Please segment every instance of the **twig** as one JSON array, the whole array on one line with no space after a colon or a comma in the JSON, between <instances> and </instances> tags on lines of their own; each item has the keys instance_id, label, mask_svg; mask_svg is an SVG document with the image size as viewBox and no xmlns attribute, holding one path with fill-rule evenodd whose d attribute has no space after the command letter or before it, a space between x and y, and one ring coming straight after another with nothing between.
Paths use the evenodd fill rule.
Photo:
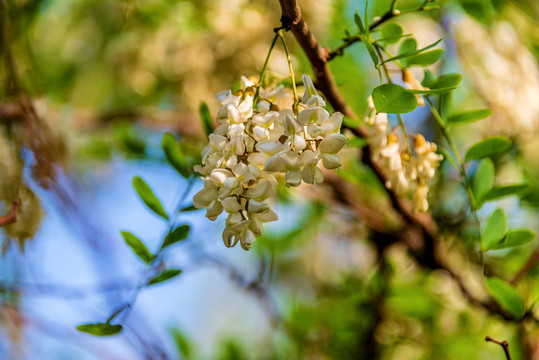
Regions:
<instances>
[{"instance_id":1,"label":"twig","mask_svg":"<svg viewBox=\"0 0 539 360\"><path fill-rule=\"evenodd\" d=\"M494 300L484 301L476 298L468 289L462 280L456 273L437 258L436 253L436 246L441 243L434 221L431 216L427 214L420 215L413 213L410 204L392 191L385 188L394 210L404 222L402 227L395 236L395 231L385 231L379 235L383 236L387 235L392 241L404 243L419 265L431 270L440 269L446 270L457 283L462 293L471 303L503 318L508 321L518 321L505 312ZM328 101L336 111L340 111L345 115L352 118L356 117L340 93L328 65L328 54L327 49L322 49L302 16L297 0L279 0L282 12L281 22L283 26L290 29L310 61L312 67L317 80L316 86L325 94ZM369 147L365 146L360 160L370 168L383 185L386 181L386 173L372 160ZM368 133L365 126L356 127L342 126L348 129L356 136L366 138ZM532 317L535 321L539 321L528 313L524 317ZM423 6L429 1L425 1Z\"/></svg>"},{"instance_id":2,"label":"twig","mask_svg":"<svg viewBox=\"0 0 539 360\"><path fill-rule=\"evenodd\" d=\"M523 266L519 270L511 281L511 284L514 285L518 283L539 261L539 249L533 253Z\"/></svg>"},{"instance_id":3,"label":"twig","mask_svg":"<svg viewBox=\"0 0 539 360\"><path fill-rule=\"evenodd\" d=\"M500 342L501 341L496 340L489 336L485 336L485 341L495 343L501 346L504 350L505 355L507 359L507 360L511 360L511 358L509 350L509 345L508 341L505 340Z\"/></svg>"}]
</instances>

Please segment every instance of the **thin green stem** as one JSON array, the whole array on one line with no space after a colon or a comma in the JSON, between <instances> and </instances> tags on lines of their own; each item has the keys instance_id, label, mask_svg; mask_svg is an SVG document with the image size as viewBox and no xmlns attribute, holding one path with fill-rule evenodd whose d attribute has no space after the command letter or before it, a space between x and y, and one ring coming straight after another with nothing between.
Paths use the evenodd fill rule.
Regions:
<instances>
[{"instance_id":1,"label":"thin green stem","mask_svg":"<svg viewBox=\"0 0 539 360\"><path fill-rule=\"evenodd\" d=\"M290 54L283 35L281 30L280 29L277 33L281 40L286 54L288 65L291 77L293 90L294 101L294 105L293 105L296 116L298 113L298 101L296 85L294 72L291 60Z\"/></svg>"},{"instance_id":2,"label":"thin green stem","mask_svg":"<svg viewBox=\"0 0 539 360\"><path fill-rule=\"evenodd\" d=\"M380 45L376 44L374 44L375 49L381 61L382 67L383 68L386 75L386 77L389 83L393 83L388 69L387 68L386 63L384 63L384 60L382 55L381 50L385 50ZM397 114L399 123L399 126L403 135L404 140L407 152L411 154L411 151L408 137L404 123L401 114Z\"/></svg>"},{"instance_id":3,"label":"thin green stem","mask_svg":"<svg viewBox=\"0 0 539 360\"><path fill-rule=\"evenodd\" d=\"M276 33L271 44L262 69L260 75L257 88L255 94L253 101L253 107L255 107L257 103L259 96L261 86L264 79L265 71L266 71L269 60L274 47L279 37L279 33Z\"/></svg>"},{"instance_id":4,"label":"thin green stem","mask_svg":"<svg viewBox=\"0 0 539 360\"><path fill-rule=\"evenodd\" d=\"M396 0L393 0L388 11L380 18L369 25L369 30L373 30L384 23L396 16L414 12L426 11L430 9L425 9L425 7L431 0L425 0L422 5L418 8L407 11L401 12L395 12L395 8ZM343 39L343 43L333 50L329 52L328 61L331 60L337 56L343 55L345 49L357 42L363 41L362 40L361 36L359 35L349 36Z\"/></svg>"},{"instance_id":5,"label":"thin green stem","mask_svg":"<svg viewBox=\"0 0 539 360\"><path fill-rule=\"evenodd\" d=\"M430 109L446 140L449 144L458 162L460 169L461 175L465 181L465 186L468 196L470 204L471 211L475 214L477 208L477 204L474 197L472 190L471 183L464 167L464 163L452 138L447 130L445 125L441 116L437 110L428 96L424 96L429 105Z\"/></svg>"}]
</instances>

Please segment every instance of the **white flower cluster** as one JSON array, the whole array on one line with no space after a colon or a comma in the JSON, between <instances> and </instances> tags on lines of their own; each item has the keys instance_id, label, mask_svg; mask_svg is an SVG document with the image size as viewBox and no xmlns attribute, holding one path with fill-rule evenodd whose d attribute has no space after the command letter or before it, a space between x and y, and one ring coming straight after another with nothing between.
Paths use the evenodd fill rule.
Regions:
<instances>
[{"instance_id":1,"label":"white flower cluster","mask_svg":"<svg viewBox=\"0 0 539 360\"><path fill-rule=\"evenodd\" d=\"M406 147L401 145L397 136L392 132L387 133L388 121L387 113L378 113L377 115L371 98L369 98L369 107L371 110L365 121L371 125L369 130L368 139L369 145L371 149L371 156L374 161L380 160L384 168L388 171L389 177L385 185L389 189L393 190L398 194L403 194L410 190L414 189L413 202L415 211L422 212L426 212L428 208L427 194L429 189L428 184L428 179L434 177L435 171L443 157L442 155L436 153L437 145L434 143L426 141L424 137L420 134L415 135L413 143L414 156L407 151Z\"/></svg>"},{"instance_id":2,"label":"white flower cluster","mask_svg":"<svg viewBox=\"0 0 539 360\"><path fill-rule=\"evenodd\" d=\"M207 209L206 216L213 221L224 211L228 214L222 240L228 248L240 242L243 249L249 250L257 236L262 235L262 223L278 220L277 216L268 203L268 199L274 195L277 182L274 174L284 173L287 186L299 186L302 181L310 184L321 183L324 178L318 164L321 160L326 169L336 169L342 165L338 153L347 143L346 137L339 132L343 118L341 113L330 114L324 109L325 103L322 97L318 95L309 76L302 75L305 92L299 103L297 117L291 108L280 109L277 102L288 94L282 86L270 91L260 88L258 100L255 105L256 84L242 76L241 90L233 94L229 89L216 95L222 106L217 116L219 125L209 137L209 143L202 151L202 166L197 165L194 170L204 176L204 188L194 196L194 207Z\"/></svg>"}]
</instances>

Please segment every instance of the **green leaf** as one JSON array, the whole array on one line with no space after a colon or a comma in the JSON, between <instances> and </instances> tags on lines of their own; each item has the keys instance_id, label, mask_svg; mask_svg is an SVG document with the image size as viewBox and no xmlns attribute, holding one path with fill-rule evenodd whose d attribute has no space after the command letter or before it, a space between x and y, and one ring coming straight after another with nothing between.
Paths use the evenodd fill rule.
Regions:
<instances>
[{"instance_id":1,"label":"green leaf","mask_svg":"<svg viewBox=\"0 0 539 360\"><path fill-rule=\"evenodd\" d=\"M391 44L396 43L403 35L403 31L402 27L398 24L394 23L386 25L383 29L382 28L381 35L382 37L386 43Z\"/></svg>"},{"instance_id":2,"label":"green leaf","mask_svg":"<svg viewBox=\"0 0 539 360\"><path fill-rule=\"evenodd\" d=\"M472 188L475 199L480 207L483 202L484 196L491 190L494 182L495 172L495 168L492 159L488 158L482 161L476 172L472 182Z\"/></svg>"},{"instance_id":3,"label":"green leaf","mask_svg":"<svg viewBox=\"0 0 539 360\"><path fill-rule=\"evenodd\" d=\"M415 65L424 66L430 65L436 62L442 55L444 51L443 49L433 49L435 50L426 51L417 55L406 58L406 65L409 66Z\"/></svg>"},{"instance_id":4,"label":"green leaf","mask_svg":"<svg viewBox=\"0 0 539 360\"><path fill-rule=\"evenodd\" d=\"M152 285L158 283L163 282L179 275L182 271L178 269L167 269L162 271L162 272L151 279L149 281L146 285Z\"/></svg>"},{"instance_id":5,"label":"green leaf","mask_svg":"<svg viewBox=\"0 0 539 360\"><path fill-rule=\"evenodd\" d=\"M201 102L199 108L199 114L202 127L207 137L211 134L213 133L213 124L211 114L208 106L206 102Z\"/></svg>"},{"instance_id":6,"label":"green leaf","mask_svg":"<svg viewBox=\"0 0 539 360\"><path fill-rule=\"evenodd\" d=\"M127 245L132 249L135 254L147 264L149 264L154 260L154 256L147 248L143 242L130 232L122 231L121 233Z\"/></svg>"},{"instance_id":7,"label":"green leaf","mask_svg":"<svg viewBox=\"0 0 539 360\"><path fill-rule=\"evenodd\" d=\"M169 163L179 174L185 178L189 178L191 175L191 169L176 139L173 134L168 132L163 135L162 142L162 147L165 154L166 158Z\"/></svg>"},{"instance_id":8,"label":"green leaf","mask_svg":"<svg viewBox=\"0 0 539 360\"><path fill-rule=\"evenodd\" d=\"M462 79L462 75L458 73L451 73L449 74L445 74L439 77L430 87L431 89L452 88L457 87L461 81Z\"/></svg>"},{"instance_id":9,"label":"green leaf","mask_svg":"<svg viewBox=\"0 0 539 360\"><path fill-rule=\"evenodd\" d=\"M107 323L91 323L87 324L82 324L77 326L76 329L79 331L91 334L95 336L110 336L115 335L121 332L123 328L122 325L114 325Z\"/></svg>"},{"instance_id":10,"label":"green leaf","mask_svg":"<svg viewBox=\"0 0 539 360\"><path fill-rule=\"evenodd\" d=\"M199 209L193 206L194 205L190 205L185 207L181 209L180 208L180 212L189 212L194 211L201 210L203 209Z\"/></svg>"},{"instance_id":11,"label":"green leaf","mask_svg":"<svg viewBox=\"0 0 539 360\"><path fill-rule=\"evenodd\" d=\"M481 236L482 250L486 251L487 250L491 249L493 245L499 242L503 239L506 229L507 225L507 221L505 213L502 209L498 208L491 215L488 219Z\"/></svg>"},{"instance_id":12,"label":"green leaf","mask_svg":"<svg viewBox=\"0 0 539 360\"><path fill-rule=\"evenodd\" d=\"M415 96L403 87L395 84L384 84L375 88L372 93L373 102L375 106L377 113L383 112L384 113L407 113L413 111L417 106L417 102Z\"/></svg>"},{"instance_id":13,"label":"green leaf","mask_svg":"<svg viewBox=\"0 0 539 360\"><path fill-rule=\"evenodd\" d=\"M190 229L189 225L182 225L169 232L165 238L161 247L162 249L173 244L177 242L185 239L188 237Z\"/></svg>"},{"instance_id":14,"label":"green leaf","mask_svg":"<svg viewBox=\"0 0 539 360\"><path fill-rule=\"evenodd\" d=\"M413 38L409 38L411 39L407 39L401 43L401 45L399 48L398 54L400 55L412 52L416 50L417 48L417 43L415 39Z\"/></svg>"},{"instance_id":15,"label":"green leaf","mask_svg":"<svg viewBox=\"0 0 539 360\"><path fill-rule=\"evenodd\" d=\"M421 83L424 87L432 88L430 87L435 83L437 79L435 74L431 71L430 70L426 70L424 74L424 77Z\"/></svg>"},{"instance_id":16,"label":"green leaf","mask_svg":"<svg viewBox=\"0 0 539 360\"><path fill-rule=\"evenodd\" d=\"M477 121L488 117L492 115L492 109L479 109L478 110L474 110L459 112L452 115L448 117L448 122L453 123L468 123Z\"/></svg>"},{"instance_id":17,"label":"green leaf","mask_svg":"<svg viewBox=\"0 0 539 360\"><path fill-rule=\"evenodd\" d=\"M365 33L365 28L363 24L360 16L358 12L358 10L356 10L356 12L354 15L354 20L358 28L360 33L363 34Z\"/></svg>"},{"instance_id":18,"label":"green leaf","mask_svg":"<svg viewBox=\"0 0 539 360\"><path fill-rule=\"evenodd\" d=\"M133 186L139 196L149 209L151 209L153 212L167 220L168 220L168 216L161 203L157 197L154 194L152 190L146 182L141 178L137 176L133 178Z\"/></svg>"},{"instance_id":19,"label":"green leaf","mask_svg":"<svg viewBox=\"0 0 539 360\"><path fill-rule=\"evenodd\" d=\"M172 331L172 335L176 344L178 350L181 354L183 359L190 360L188 359L193 359L194 352L191 343L186 335L178 328L174 328Z\"/></svg>"},{"instance_id":20,"label":"green leaf","mask_svg":"<svg viewBox=\"0 0 539 360\"><path fill-rule=\"evenodd\" d=\"M520 229L518 230L512 230L508 231L505 237L499 242L493 245L490 249L503 249L510 248L523 245L528 243L532 241L535 237L535 233L527 229Z\"/></svg>"},{"instance_id":21,"label":"green leaf","mask_svg":"<svg viewBox=\"0 0 539 360\"><path fill-rule=\"evenodd\" d=\"M516 185L497 186L492 188L485 196L485 201L490 201L498 199L506 196L510 196L515 195L520 197L520 196L524 195L529 191L530 187L528 184L514 184Z\"/></svg>"},{"instance_id":22,"label":"green leaf","mask_svg":"<svg viewBox=\"0 0 539 360\"><path fill-rule=\"evenodd\" d=\"M362 148L368 144L367 140L364 138L359 137L355 137L350 139L349 138L347 146L349 147Z\"/></svg>"},{"instance_id":23,"label":"green leaf","mask_svg":"<svg viewBox=\"0 0 539 360\"><path fill-rule=\"evenodd\" d=\"M490 294L499 305L512 316L516 319L519 319L523 317L525 312L525 307L523 298L510 284L499 278L492 277L488 278L485 278L486 286Z\"/></svg>"},{"instance_id":24,"label":"green leaf","mask_svg":"<svg viewBox=\"0 0 539 360\"><path fill-rule=\"evenodd\" d=\"M508 137L502 136L497 136L495 137L487 138L471 146L466 153L465 157L466 161L479 159L487 157L501 153L507 151L511 146L511 141Z\"/></svg>"},{"instance_id":25,"label":"green leaf","mask_svg":"<svg viewBox=\"0 0 539 360\"><path fill-rule=\"evenodd\" d=\"M447 125L447 115L452 105L452 98L453 92L447 92L440 94L439 99L440 104L439 107L439 112L445 125Z\"/></svg>"},{"instance_id":26,"label":"green leaf","mask_svg":"<svg viewBox=\"0 0 539 360\"><path fill-rule=\"evenodd\" d=\"M364 43L373 62L375 66L379 64L379 59L377 55L373 46L370 41L370 36L367 35L367 34L363 34L361 35L362 39L363 43Z\"/></svg>"},{"instance_id":27,"label":"green leaf","mask_svg":"<svg viewBox=\"0 0 539 360\"><path fill-rule=\"evenodd\" d=\"M404 58L408 58L412 56L416 55L424 51L428 50L432 48L442 41L442 39L439 39L439 40L423 48L416 50L401 53L398 55L387 59L381 64L386 63L392 61L399 60ZM403 44L403 45L407 42L411 40L413 40L414 45L416 40L412 39L407 39ZM412 43L406 46L412 46ZM403 48L401 45L401 49Z\"/></svg>"}]
</instances>

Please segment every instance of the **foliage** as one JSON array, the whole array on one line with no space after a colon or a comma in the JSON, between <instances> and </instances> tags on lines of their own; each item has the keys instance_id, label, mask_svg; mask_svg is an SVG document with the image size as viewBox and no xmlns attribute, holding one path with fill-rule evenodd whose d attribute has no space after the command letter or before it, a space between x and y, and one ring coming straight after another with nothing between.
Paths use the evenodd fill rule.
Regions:
<instances>
[{"instance_id":1,"label":"foliage","mask_svg":"<svg viewBox=\"0 0 539 360\"><path fill-rule=\"evenodd\" d=\"M511 359L531 359L537 351L538 256L535 221L539 207L539 159L536 152L539 41L534 26L539 9L532 0L433 0L300 1L304 22L294 22L277 1L143 1L14 1L0 2L0 237L3 241L3 272L0 283L1 358L17 357L17 348L26 348L29 357L80 357L68 349L81 345L80 358L103 346L103 357L125 356L125 349L144 358L294 359L299 358L358 359L504 359L504 345L483 342L486 335L508 341ZM309 135L328 125L320 120L324 101L329 113L343 113L342 126L329 135L343 148L338 170L331 166L334 152L326 151L322 184L315 175L292 178L298 166L288 163L274 185L274 208L280 219L264 229L247 254L223 248L219 231L230 226L231 208L222 207L229 219L211 226L192 197L202 186L200 164L208 159L213 143L202 149L209 136L232 137L222 127L233 116L211 96L228 87L230 97L253 98L252 114L245 117L244 146L254 133L253 115L289 109L297 121L304 110L314 114L299 131L287 129L275 141L286 147L299 137L313 142L308 149L320 150L322 139ZM84 262L71 245L53 248L64 236L57 217L83 246ZM82 272L87 263L94 265L102 282L91 286ZM102 185L110 178L121 179L125 192L111 193ZM57 268L77 285L54 284ZM40 338L60 339L52 355ZM224 184L218 184L212 207L221 205ZM86 203L104 197L109 201L97 211ZM41 297L56 299L62 308L34 300ZM141 205L128 211L122 202L132 198ZM132 189L125 180L125 168L133 169ZM308 24L314 38L302 34L298 24ZM243 219L254 215L246 207L236 213ZM238 158L263 153L254 146ZM153 328L170 328L168 338ZM240 179L246 190L254 185L250 180ZM55 317L37 318L41 310ZM308 104L313 94L324 96ZM268 170L264 161L257 170Z\"/></svg>"}]
</instances>

